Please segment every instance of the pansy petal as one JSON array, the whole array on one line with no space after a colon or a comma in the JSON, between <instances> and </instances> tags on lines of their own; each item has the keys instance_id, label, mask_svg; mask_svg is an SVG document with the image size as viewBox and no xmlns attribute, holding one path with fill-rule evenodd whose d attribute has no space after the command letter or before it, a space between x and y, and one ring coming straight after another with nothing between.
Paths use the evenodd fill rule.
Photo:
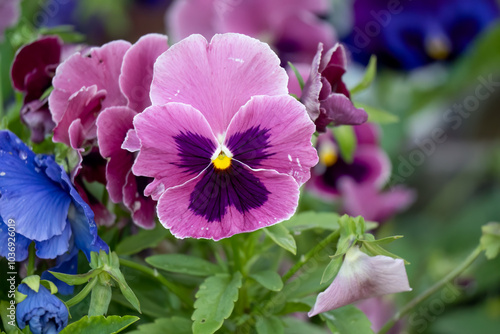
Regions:
<instances>
[{"instance_id":1,"label":"pansy petal","mask_svg":"<svg viewBox=\"0 0 500 334\"><path fill-rule=\"evenodd\" d=\"M367 113L362 109L355 107L348 97L343 94L337 93L333 93L326 99L321 101L321 115L316 121L318 131L325 131L327 125L332 122L336 125L358 125L367 121L368 117Z\"/></svg>"},{"instance_id":2,"label":"pansy petal","mask_svg":"<svg viewBox=\"0 0 500 334\"><path fill-rule=\"evenodd\" d=\"M123 203L131 213L134 223L146 229L152 229L155 225L156 202L152 198L144 196L144 189L147 184L151 182L151 179L140 176L135 176L130 170L126 177L126 182L123 188Z\"/></svg>"},{"instance_id":3,"label":"pansy petal","mask_svg":"<svg viewBox=\"0 0 500 334\"><path fill-rule=\"evenodd\" d=\"M5 220L13 219L16 223L16 232L32 240L43 241L62 233L66 225L66 217L71 200L64 190L44 173L45 167L36 164L34 153L14 135L7 131L1 131L0 136L0 214ZM42 223L43 228L39 228Z\"/></svg>"},{"instance_id":4,"label":"pansy petal","mask_svg":"<svg viewBox=\"0 0 500 334\"><path fill-rule=\"evenodd\" d=\"M310 178L310 170L318 161L317 153L311 143L311 137L315 130L315 126L309 118L303 105L290 96L284 95L280 96L255 96L239 111L231 122L226 135L225 144L235 159L253 168L258 168L274 170L280 173L291 175L301 185Z\"/></svg>"},{"instance_id":5,"label":"pansy petal","mask_svg":"<svg viewBox=\"0 0 500 334\"><path fill-rule=\"evenodd\" d=\"M38 258L47 259L53 259L67 252L69 248L70 240L72 234L70 225L66 223L66 226L62 233L62 234L54 236L49 239L44 241L36 242L36 254Z\"/></svg>"},{"instance_id":6,"label":"pansy petal","mask_svg":"<svg viewBox=\"0 0 500 334\"><path fill-rule=\"evenodd\" d=\"M300 100L305 106L309 114L310 118L314 121L319 117L320 111L320 107L319 96L323 85L322 84L321 75L319 71L320 62L323 49L323 44L319 43L317 52L313 60L309 75L303 89Z\"/></svg>"},{"instance_id":7,"label":"pansy petal","mask_svg":"<svg viewBox=\"0 0 500 334\"><path fill-rule=\"evenodd\" d=\"M121 69L122 60L126 51L131 47L130 43L123 41L114 41L97 48L92 48L87 55L78 53L70 57L58 66L53 82L54 89L49 98L49 105L55 122L58 123L65 113L70 97L84 87L90 87L96 85L98 91L105 90L106 96L102 103L102 108L119 105L126 105L126 99L119 88L118 81Z\"/></svg>"},{"instance_id":8,"label":"pansy petal","mask_svg":"<svg viewBox=\"0 0 500 334\"><path fill-rule=\"evenodd\" d=\"M120 87L128 102L127 106L132 109L138 112L142 112L146 108L151 105L149 94L151 83L153 76L153 66L156 60L162 53L168 49L167 36L158 34L147 34L139 39L126 53L124 57L119 80Z\"/></svg>"},{"instance_id":9,"label":"pansy petal","mask_svg":"<svg viewBox=\"0 0 500 334\"><path fill-rule=\"evenodd\" d=\"M123 201L123 188L126 182L127 175L131 169L135 159L134 154L121 148L123 142L127 135L127 133L133 126L133 118L137 113L133 110L127 107L111 107L104 110L99 116L97 120L97 134L100 152L103 157L108 159L106 167L106 187L113 202L117 203Z\"/></svg>"},{"instance_id":10,"label":"pansy petal","mask_svg":"<svg viewBox=\"0 0 500 334\"><path fill-rule=\"evenodd\" d=\"M154 177L154 181L145 188L145 196L153 195L153 199L157 199L165 189L182 184L196 176L211 163L211 158L218 146L218 142L205 118L199 111L188 105L179 103L171 103L161 106L152 106L134 118L134 125L138 136L141 142L141 148L133 168L134 175Z\"/></svg>"},{"instance_id":11,"label":"pansy petal","mask_svg":"<svg viewBox=\"0 0 500 334\"><path fill-rule=\"evenodd\" d=\"M157 209L160 222L178 238L184 238L188 237L218 240L240 233L249 232L278 223L291 217L294 213L298 203L299 187L293 178L287 175L267 170L253 170L248 167L237 162L233 161L230 169L220 172L211 167L194 179L180 186L168 189L159 200Z\"/></svg>"},{"instance_id":12,"label":"pansy petal","mask_svg":"<svg viewBox=\"0 0 500 334\"><path fill-rule=\"evenodd\" d=\"M279 66L280 62L276 55L267 44L244 35L229 33L221 35L215 35L209 44L202 35L192 35L173 46L159 57L155 65L154 75L151 90L151 98L153 105L160 105L171 102L179 102L190 104L204 115L216 135L223 134L234 115L253 95L278 95L287 94L287 84L288 78L284 69Z\"/></svg>"},{"instance_id":13,"label":"pansy petal","mask_svg":"<svg viewBox=\"0 0 500 334\"><path fill-rule=\"evenodd\" d=\"M205 38L210 39L216 32L214 28L214 22L213 18L216 12L214 5L214 0L179 0L173 2L166 14L165 20L168 27L168 31L171 38L177 42L193 34L202 34ZM228 5L220 3L224 9Z\"/></svg>"},{"instance_id":14,"label":"pansy petal","mask_svg":"<svg viewBox=\"0 0 500 334\"><path fill-rule=\"evenodd\" d=\"M9 226L7 225L8 221L4 221L0 216L0 256L11 260L9 252L15 254L14 261L19 262L24 261L28 256L28 248L31 242L31 240L15 232L16 227L14 221L11 221L12 224ZM15 247L14 248L14 252L11 252L12 247L9 243L14 238Z\"/></svg>"},{"instance_id":15,"label":"pansy petal","mask_svg":"<svg viewBox=\"0 0 500 334\"><path fill-rule=\"evenodd\" d=\"M339 189L343 197L343 210L348 214L354 216L360 215L369 220L379 222L385 222L395 214L405 209L415 201L416 195L414 191L400 186L384 191L378 189L369 184L356 184L352 179L340 179Z\"/></svg>"},{"instance_id":16,"label":"pansy petal","mask_svg":"<svg viewBox=\"0 0 500 334\"><path fill-rule=\"evenodd\" d=\"M54 135L53 140L56 142L61 142L76 149L81 147L82 142L86 139L94 139L96 135L96 129L95 122L97 113L101 110L101 105L102 101L106 96L106 90L98 90L96 85L88 87L83 87L78 91L69 97L66 109L64 113L60 119L53 118L57 125L54 130ZM70 136L75 136L75 133L70 134L70 128L75 121L79 121L81 125L78 129L78 137L82 139L77 143L73 142L71 145ZM74 127L72 131L76 131Z\"/></svg>"},{"instance_id":17,"label":"pansy petal","mask_svg":"<svg viewBox=\"0 0 500 334\"><path fill-rule=\"evenodd\" d=\"M380 255L371 257L360 251L358 247L354 246L347 252L343 263L338 274L330 286L323 292L318 295L316 302L312 310L308 313L309 317L350 304L356 301L373 297L400 292L411 291L403 260Z\"/></svg>"},{"instance_id":18,"label":"pansy petal","mask_svg":"<svg viewBox=\"0 0 500 334\"><path fill-rule=\"evenodd\" d=\"M136 133L135 129L130 129L127 133L124 141L123 142L121 147L126 150L130 152L136 152L140 150L141 146L139 138Z\"/></svg>"}]
</instances>

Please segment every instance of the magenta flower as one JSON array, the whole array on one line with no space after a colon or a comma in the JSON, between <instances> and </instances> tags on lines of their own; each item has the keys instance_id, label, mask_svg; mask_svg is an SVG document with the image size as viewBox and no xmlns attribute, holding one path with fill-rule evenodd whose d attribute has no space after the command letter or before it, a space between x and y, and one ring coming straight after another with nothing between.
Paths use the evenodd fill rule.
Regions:
<instances>
[{"instance_id":1,"label":"magenta flower","mask_svg":"<svg viewBox=\"0 0 500 334\"><path fill-rule=\"evenodd\" d=\"M284 65L289 61L296 62L311 62L316 52L318 43L322 42L328 47L333 46L336 40L336 35L332 26L320 19L319 15L328 15L330 8L330 3L326 0L303 1L299 0L278 0L274 1L260 0L228 1L210 0L177 0L173 5L166 18L169 33L175 40L179 40L197 32L209 40L214 34L232 32L245 34L262 40L270 44L277 53Z\"/></svg>"},{"instance_id":2,"label":"magenta flower","mask_svg":"<svg viewBox=\"0 0 500 334\"><path fill-rule=\"evenodd\" d=\"M76 54L59 66L54 81L54 90L49 99L49 104L56 126L54 130L54 141L64 143L76 150L80 155L80 163L72 173L73 177L78 174L88 156L81 156L87 147L97 147L98 140L100 153L105 158L109 158L106 167L106 185L112 201L116 203L122 202L131 213L134 222L141 226L150 228L154 226L154 201L143 196L144 186L151 181L133 175L130 170L136 155L121 148L128 130L133 129L132 118L151 104L149 97L149 88L152 78L153 65L157 57L168 48L166 35L150 34L143 37L133 45L124 41L114 41L97 48L93 48L87 53ZM88 179L90 173L83 171ZM100 128L98 132L98 117Z\"/></svg>"},{"instance_id":3,"label":"magenta flower","mask_svg":"<svg viewBox=\"0 0 500 334\"><path fill-rule=\"evenodd\" d=\"M218 240L238 233L247 232L275 224L292 216L298 203L299 186L310 178L310 168L317 163L317 155L310 141L315 128L302 105L287 94L287 75L279 65L279 59L267 45L247 36L236 34L215 35L209 44L201 35L193 35L170 48L156 60L151 91L152 106L134 118L134 127L141 146L133 168L133 174L155 178L145 189L145 193L158 200L158 216L163 225L179 238L192 237ZM127 141L129 147L138 148L136 138L131 134Z\"/></svg>"},{"instance_id":4,"label":"magenta flower","mask_svg":"<svg viewBox=\"0 0 500 334\"><path fill-rule=\"evenodd\" d=\"M8 28L16 24L19 18L20 14L20 0L0 0L0 43L4 38L4 31Z\"/></svg>"},{"instance_id":5,"label":"magenta flower","mask_svg":"<svg viewBox=\"0 0 500 334\"><path fill-rule=\"evenodd\" d=\"M411 291L403 260L380 255L371 257L364 253L355 245L346 252L344 261L337 275L330 286L323 292L318 295L316 302L312 310L308 313L309 317L350 304L357 301L369 298L400 292Z\"/></svg>"},{"instance_id":6,"label":"magenta flower","mask_svg":"<svg viewBox=\"0 0 500 334\"><path fill-rule=\"evenodd\" d=\"M384 222L397 212L401 211L410 205L415 199L414 192L403 187L397 187L384 191L382 189L389 179L391 166L388 156L379 145L379 129L373 124L368 123L354 127L357 143L352 162L345 161L340 154L338 146L331 133L321 134L318 138L317 148L320 156L320 162L313 170L311 179L308 184L308 189L327 200L340 200L342 204L342 210L352 216L360 215L369 220L380 222Z\"/></svg>"},{"instance_id":7,"label":"magenta flower","mask_svg":"<svg viewBox=\"0 0 500 334\"><path fill-rule=\"evenodd\" d=\"M323 45L320 44L311 66L309 76L306 81L302 92L301 92L296 78L291 74L290 91L298 96L306 107L311 118L315 123L318 131L322 132L326 131L326 127L331 124L336 125L358 125L367 121L368 115L363 109L356 108L350 100L350 94L342 79L347 67L347 57L344 47L340 44L336 44L334 47L323 53Z\"/></svg>"}]
</instances>

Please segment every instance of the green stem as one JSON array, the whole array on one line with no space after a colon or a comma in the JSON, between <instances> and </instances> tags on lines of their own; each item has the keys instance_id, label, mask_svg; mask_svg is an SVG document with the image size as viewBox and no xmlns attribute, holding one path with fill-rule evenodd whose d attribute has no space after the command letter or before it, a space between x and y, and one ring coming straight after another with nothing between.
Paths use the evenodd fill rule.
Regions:
<instances>
[{"instance_id":1,"label":"green stem","mask_svg":"<svg viewBox=\"0 0 500 334\"><path fill-rule=\"evenodd\" d=\"M418 305L427 299L457 277L473 263L482 252L481 246L479 246L473 250L469 256L458 266L451 272L420 295L416 297L407 304L386 323L380 330L377 334L383 334L388 332L395 324L398 321L407 314Z\"/></svg>"},{"instance_id":2,"label":"green stem","mask_svg":"<svg viewBox=\"0 0 500 334\"><path fill-rule=\"evenodd\" d=\"M233 236L230 240L232 250L234 265L234 272L240 271L241 273L242 269L240 254L239 249L240 244L238 240L237 241L237 236Z\"/></svg>"},{"instance_id":3,"label":"green stem","mask_svg":"<svg viewBox=\"0 0 500 334\"><path fill-rule=\"evenodd\" d=\"M150 276L154 278L167 288L189 307L193 308L194 304L193 300L189 296L190 292L186 289L175 284L169 281L162 275L158 271L151 268L143 265L136 262L120 258L120 265L134 269Z\"/></svg>"},{"instance_id":4,"label":"green stem","mask_svg":"<svg viewBox=\"0 0 500 334\"><path fill-rule=\"evenodd\" d=\"M329 244L335 240L340 236L340 229L333 232L324 239L319 243L312 249L302 257L300 261L298 262L282 277L283 283L285 283L297 272L312 258L324 248Z\"/></svg>"},{"instance_id":5,"label":"green stem","mask_svg":"<svg viewBox=\"0 0 500 334\"><path fill-rule=\"evenodd\" d=\"M35 244L36 243L32 242L29 247L28 261L27 272L27 276L30 276L34 274L35 272L35 254L36 256Z\"/></svg>"},{"instance_id":6,"label":"green stem","mask_svg":"<svg viewBox=\"0 0 500 334\"><path fill-rule=\"evenodd\" d=\"M69 307L72 307L80 302L91 292L93 288L96 284L98 279L99 278L95 277L91 279L91 280L78 294L69 300L64 303Z\"/></svg>"}]
</instances>

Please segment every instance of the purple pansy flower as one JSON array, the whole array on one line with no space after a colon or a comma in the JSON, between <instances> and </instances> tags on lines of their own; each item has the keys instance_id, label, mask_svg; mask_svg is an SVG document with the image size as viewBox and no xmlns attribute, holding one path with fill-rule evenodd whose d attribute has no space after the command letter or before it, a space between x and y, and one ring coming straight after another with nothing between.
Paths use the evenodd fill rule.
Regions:
<instances>
[{"instance_id":1,"label":"purple pansy flower","mask_svg":"<svg viewBox=\"0 0 500 334\"><path fill-rule=\"evenodd\" d=\"M28 324L30 331L34 334L53 334L58 333L67 326L69 314L67 307L63 302L42 285L39 286L38 291L32 289L25 283L19 285L18 291L27 297L16 306L16 313L17 323L20 329L24 329Z\"/></svg>"},{"instance_id":2,"label":"purple pansy flower","mask_svg":"<svg viewBox=\"0 0 500 334\"><path fill-rule=\"evenodd\" d=\"M4 31L8 28L16 24L19 18L20 14L20 0L0 0L0 43L4 38Z\"/></svg>"},{"instance_id":3,"label":"purple pansy flower","mask_svg":"<svg viewBox=\"0 0 500 334\"><path fill-rule=\"evenodd\" d=\"M306 81L302 92L294 74L290 74L291 78L289 86L291 92L300 97L301 102L305 105L310 117L314 121L319 132L325 132L328 125L358 125L367 121L368 115L363 109L356 108L350 99L350 94L342 79L347 67L347 58L345 50L341 44L337 44L332 48L323 53L323 45L319 44ZM303 72L307 65L301 64L297 66Z\"/></svg>"},{"instance_id":4,"label":"purple pansy flower","mask_svg":"<svg viewBox=\"0 0 500 334\"><path fill-rule=\"evenodd\" d=\"M275 224L292 216L298 203L299 186L309 179L311 167L317 163L317 155L310 141L315 127L308 117L303 105L287 94L287 75L279 65L279 59L266 44L244 35L234 34L214 35L210 43L201 35L193 35L173 46L159 57L155 64L151 93L152 106L134 118L135 135L128 136L127 144L135 149L140 148L133 170L134 174L155 178L145 189L145 193L158 200L158 216L163 225L179 238L192 237L218 240L238 233L247 232Z\"/></svg>"},{"instance_id":5,"label":"purple pansy flower","mask_svg":"<svg viewBox=\"0 0 500 334\"><path fill-rule=\"evenodd\" d=\"M476 36L497 20L499 16L498 2L494 0L430 0L408 1L404 3L392 2L385 0L356 0L354 4L354 25L352 33L346 38L346 43L350 48L356 61L367 63L370 56L376 54L380 62L390 66L410 70L428 64L437 60L450 60L455 58L467 48Z\"/></svg>"},{"instance_id":6,"label":"purple pansy flower","mask_svg":"<svg viewBox=\"0 0 500 334\"><path fill-rule=\"evenodd\" d=\"M2 219L0 233L0 239L6 240L9 227L14 226L16 241L16 261L23 261L27 256L27 248L33 240L35 244L37 257L45 259L52 259L69 251L75 246L84 252L90 260L90 252L102 249L108 251L108 247L97 234L97 227L94 221L94 214L72 185L68 176L61 166L56 163L51 155L36 155L10 131L0 131L0 215ZM8 249L0 246L1 256L6 256Z\"/></svg>"},{"instance_id":7,"label":"purple pansy flower","mask_svg":"<svg viewBox=\"0 0 500 334\"><path fill-rule=\"evenodd\" d=\"M381 190L390 177L391 165L388 156L380 147L378 141L380 129L373 124L365 123L365 124L353 127L357 139L357 143L352 162L345 161L339 153L339 149L334 137L331 133L321 134L318 138L317 148L320 158L320 163L313 169L311 179L308 184L308 189L327 200L341 200L343 211L353 216L362 215L365 219L380 222L384 222L394 214L402 210L414 201L415 195L412 191L402 187L392 189L385 191Z\"/></svg>"},{"instance_id":8,"label":"purple pansy flower","mask_svg":"<svg viewBox=\"0 0 500 334\"><path fill-rule=\"evenodd\" d=\"M329 287L323 292L318 295L316 302L312 310L308 313L309 317L365 299L400 292L411 291L403 260L380 255L371 257L361 251L358 246L353 246L347 252L343 263L337 275Z\"/></svg>"},{"instance_id":9,"label":"purple pansy flower","mask_svg":"<svg viewBox=\"0 0 500 334\"><path fill-rule=\"evenodd\" d=\"M314 56L318 43L322 42L330 48L336 42L336 35L331 25L319 18L320 15L328 15L330 8L330 3L325 0L304 1L300 0L279 0L275 1L261 0L241 0L229 1L207 0L178 0L172 6L166 17L169 33L176 41L196 33L201 34L209 40L214 34L231 32L245 34L260 39L269 43L277 53L285 65L288 61L297 62L310 62Z\"/></svg>"}]
</instances>

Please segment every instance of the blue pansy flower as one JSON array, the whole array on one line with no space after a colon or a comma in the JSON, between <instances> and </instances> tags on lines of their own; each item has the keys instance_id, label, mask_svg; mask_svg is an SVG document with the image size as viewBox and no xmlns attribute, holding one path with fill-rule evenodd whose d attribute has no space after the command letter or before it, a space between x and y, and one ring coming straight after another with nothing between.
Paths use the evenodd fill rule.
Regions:
<instances>
[{"instance_id":1,"label":"blue pansy flower","mask_svg":"<svg viewBox=\"0 0 500 334\"><path fill-rule=\"evenodd\" d=\"M0 132L0 218L0 255L4 257L11 255L8 245L5 241L14 234L15 238L15 261L23 261L27 258L29 244L34 240L37 257L44 259L53 259L66 253L75 247L83 251L89 260L91 251L98 252L101 248L108 252L108 247L97 234L97 227L94 221L94 215L88 204L80 197L63 168L55 162L53 156L33 153L18 137L9 131L4 130Z\"/></svg>"},{"instance_id":2,"label":"blue pansy flower","mask_svg":"<svg viewBox=\"0 0 500 334\"><path fill-rule=\"evenodd\" d=\"M478 34L499 18L499 8L495 0L426 0L397 2L386 0L357 0L354 4L354 26L352 32L345 41L351 50L355 60L363 63L367 62L371 54L376 54L381 62L392 67L397 67L409 70L428 64L437 60L450 60L462 53Z\"/></svg>"},{"instance_id":3,"label":"blue pansy flower","mask_svg":"<svg viewBox=\"0 0 500 334\"><path fill-rule=\"evenodd\" d=\"M27 285L23 283L18 286L18 291L27 296L24 300L17 305L16 312L17 322L20 329L24 329L27 324L33 334L52 334L59 333L68 323L68 311L63 302L54 295L44 286L40 285L38 292L34 291Z\"/></svg>"}]
</instances>

